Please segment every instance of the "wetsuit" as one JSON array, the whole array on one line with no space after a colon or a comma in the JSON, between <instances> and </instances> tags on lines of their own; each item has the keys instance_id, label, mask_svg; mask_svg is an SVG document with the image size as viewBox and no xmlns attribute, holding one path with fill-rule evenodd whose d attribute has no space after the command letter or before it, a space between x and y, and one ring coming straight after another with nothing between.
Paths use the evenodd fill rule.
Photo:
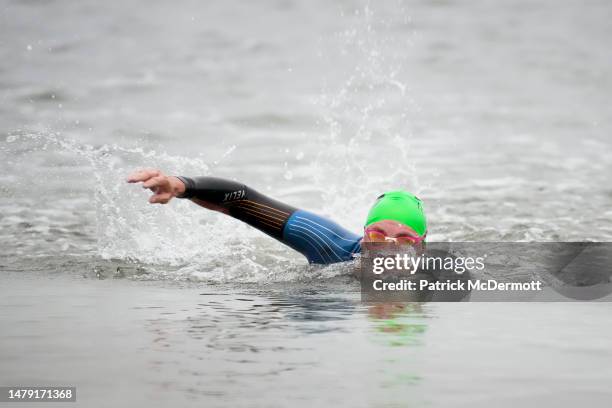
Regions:
<instances>
[{"instance_id":1,"label":"wetsuit","mask_svg":"<svg viewBox=\"0 0 612 408\"><path fill-rule=\"evenodd\" d=\"M327 264L352 260L355 254L361 251L361 236L350 232L332 221L307 211L296 208L268 197L240 183L215 177L177 177L184 183L186 188L185 192L180 198L188 198L202 206L225 213L246 223L258 229L303 254L310 263Z\"/></svg>"}]
</instances>

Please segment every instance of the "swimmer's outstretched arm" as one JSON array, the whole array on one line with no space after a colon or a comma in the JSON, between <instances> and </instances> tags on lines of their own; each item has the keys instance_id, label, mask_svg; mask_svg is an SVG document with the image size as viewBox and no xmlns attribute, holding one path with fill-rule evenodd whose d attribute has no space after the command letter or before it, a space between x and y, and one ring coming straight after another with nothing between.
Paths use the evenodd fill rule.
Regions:
<instances>
[{"instance_id":1,"label":"swimmer's outstretched arm","mask_svg":"<svg viewBox=\"0 0 612 408\"><path fill-rule=\"evenodd\" d=\"M126 181L131 183L142 182L144 187L152 190L154 194L148 202L165 204L175 197L188 199L205 208L225 213L250 225L271 236L305 255L311 263L333 263L352 259L354 254L360 250L360 236L351 233L335 223L319 216L270 198L243 184L234 181L212 177L182 177L166 176L158 170L143 170L131 174Z\"/></svg>"}]
</instances>

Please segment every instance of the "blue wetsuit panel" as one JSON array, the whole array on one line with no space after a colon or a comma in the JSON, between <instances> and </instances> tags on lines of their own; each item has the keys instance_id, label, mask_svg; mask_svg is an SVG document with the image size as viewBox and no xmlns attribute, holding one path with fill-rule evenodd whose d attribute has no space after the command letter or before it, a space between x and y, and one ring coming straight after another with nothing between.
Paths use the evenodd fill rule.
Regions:
<instances>
[{"instance_id":1,"label":"blue wetsuit panel","mask_svg":"<svg viewBox=\"0 0 612 408\"><path fill-rule=\"evenodd\" d=\"M304 210L297 210L288 218L283 231L283 242L294 249L305 255L310 263L327 264L352 260L355 254L360 252L361 248L360 242L362 237L349 231L332 221Z\"/></svg>"}]
</instances>

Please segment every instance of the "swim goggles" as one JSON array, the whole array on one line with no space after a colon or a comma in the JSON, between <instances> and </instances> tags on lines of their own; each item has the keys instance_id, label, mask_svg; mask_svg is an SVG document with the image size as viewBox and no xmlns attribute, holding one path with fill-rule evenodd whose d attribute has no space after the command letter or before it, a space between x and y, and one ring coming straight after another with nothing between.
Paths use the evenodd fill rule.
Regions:
<instances>
[{"instance_id":1,"label":"swim goggles","mask_svg":"<svg viewBox=\"0 0 612 408\"><path fill-rule=\"evenodd\" d=\"M426 234L422 236L403 235L398 237L389 237L379 231L374 229L366 228L364 232L372 242L393 242L399 245L413 245L424 241Z\"/></svg>"}]
</instances>

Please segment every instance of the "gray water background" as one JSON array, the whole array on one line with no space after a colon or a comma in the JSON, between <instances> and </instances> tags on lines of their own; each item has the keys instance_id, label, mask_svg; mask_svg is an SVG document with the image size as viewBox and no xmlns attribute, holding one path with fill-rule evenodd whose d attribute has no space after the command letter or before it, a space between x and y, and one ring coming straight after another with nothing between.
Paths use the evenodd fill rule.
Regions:
<instances>
[{"instance_id":1,"label":"gray water background","mask_svg":"<svg viewBox=\"0 0 612 408\"><path fill-rule=\"evenodd\" d=\"M517 1L249 2L82 2L0 1L0 319L0 384L75 384L83 406L123 405L122 400L149 405L271 406L329 404L348 406L548 405L607 404L612 377L608 304L408 305L381 311L359 303L358 286L347 274L351 266L307 267L303 258L255 230L182 201L158 208L146 204L147 193L122 181L134 167L158 167L171 174L207 174L236 179L288 203L326 215L357 232L374 197L390 188L406 188L425 200L430 240L609 241L612 235L611 134L612 93L611 8L607 1Z\"/></svg>"}]
</instances>

